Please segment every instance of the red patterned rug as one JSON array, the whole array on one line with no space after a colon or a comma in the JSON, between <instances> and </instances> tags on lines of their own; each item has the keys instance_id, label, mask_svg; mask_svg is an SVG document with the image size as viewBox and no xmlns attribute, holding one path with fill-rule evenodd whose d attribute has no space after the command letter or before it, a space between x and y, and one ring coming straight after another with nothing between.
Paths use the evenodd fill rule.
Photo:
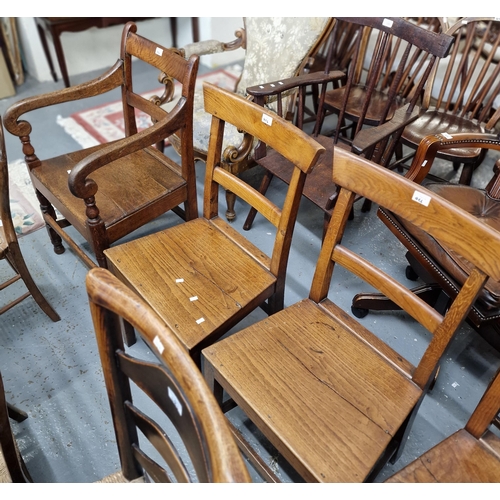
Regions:
<instances>
[{"instance_id":1,"label":"red patterned rug","mask_svg":"<svg viewBox=\"0 0 500 500\"><path fill-rule=\"evenodd\" d=\"M117 101L72 114L69 118L58 117L58 122L65 130L71 136L85 148L90 146L119 139L125 137L123 114L121 110L122 105L121 100ZM203 81L208 81L223 88L234 89L238 77L241 71L241 67L237 66L225 69L219 69L199 76L197 80L197 87L201 88ZM136 116L139 130L143 130L151 125L149 116L139 111ZM163 87L141 94L146 98L163 93Z\"/></svg>"}]
</instances>

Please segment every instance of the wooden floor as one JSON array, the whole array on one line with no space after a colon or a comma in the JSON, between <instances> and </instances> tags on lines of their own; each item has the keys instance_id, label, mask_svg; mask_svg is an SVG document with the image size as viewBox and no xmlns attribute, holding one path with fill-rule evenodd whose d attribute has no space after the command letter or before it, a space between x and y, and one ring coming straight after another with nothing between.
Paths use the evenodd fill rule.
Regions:
<instances>
[{"instance_id":1,"label":"wooden floor","mask_svg":"<svg viewBox=\"0 0 500 500\"><path fill-rule=\"evenodd\" d=\"M0 319L0 367L10 402L27 412L30 416L25 422L13 425L26 464L35 482L94 482L119 469L119 464L108 405L84 287L85 267L68 249L63 255L54 255L45 230L41 229L21 239L21 247L35 280L61 316L61 322L53 323L29 299L9 311ZM422 404L402 457L395 465L388 465L377 478L381 481L464 425L491 377L500 364L500 354L466 325L461 329L445 358L435 388ZM324 214L306 200L302 200L290 256L285 304L291 304L307 296L320 245ZM376 210L363 214L358 207L345 235L351 245L363 245L365 253L383 259L392 274L403 280L406 263L403 250L376 216ZM388 342L397 345L403 344L406 357L412 361L429 342L429 335L412 331L412 321L400 313L371 313L362 321ZM53 132L49 142L33 134L32 141L40 155L49 157L64 149L75 149L75 143L56 122L58 114L65 118L71 113L69 105L62 105L48 111L43 110L33 117L34 129L50 127ZM239 410L232 410L228 417L248 438L259 445L263 458L270 463L283 481L292 482L301 480L269 445ZM331 298L348 312L353 295L368 288L341 272L332 285ZM0 115L13 102L22 97L49 91L60 86L51 82L39 84L28 77L15 98L0 100ZM244 235L260 246L271 242L269 223L257 218L252 229ZM140 235L179 223L178 216L172 215L153 221ZM7 136L7 149L11 162L22 157L17 138ZM489 174L496 157L488 157L474 181L481 185ZM247 212L245 205L238 200L236 207L237 218L233 225L240 231ZM143 68L144 92L157 85L156 77ZM273 181L267 194L272 197L283 197L283 185ZM198 163L197 168L200 208L204 167ZM245 321L245 325L263 317L263 312L257 311ZM72 78L72 83L86 80L97 73ZM87 108L115 99L88 101ZM148 350L140 343L135 348L148 356ZM258 170L246 175L258 182ZM0 280L7 271L7 266L0 266Z\"/></svg>"}]
</instances>

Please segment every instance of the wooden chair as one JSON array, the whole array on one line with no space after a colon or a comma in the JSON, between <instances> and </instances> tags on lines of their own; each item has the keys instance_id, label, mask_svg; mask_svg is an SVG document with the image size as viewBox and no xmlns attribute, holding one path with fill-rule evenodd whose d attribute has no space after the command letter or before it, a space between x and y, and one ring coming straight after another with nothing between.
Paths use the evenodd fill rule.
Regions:
<instances>
[{"instance_id":1,"label":"wooden chair","mask_svg":"<svg viewBox=\"0 0 500 500\"><path fill-rule=\"evenodd\" d=\"M422 105L423 112L419 118L406 127L401 137L402 143L412 149L410 153L399 161L404 162L413 157L423 137L440 133L452 135L459 133L492 133L500 117L500 67L499 63L500 43L500 21L496 18L461 18L446 31L456 39L449 57L438 61L426 87ZM458 182L469 185L474 170L483 160L486 150L479 148L457 148L440 151L437 156L451 162L455 170L464 165Z\"/></svg>"},{"instance_id":2,"label":"wooden chair","mask_svg":"<svg viewBox=\"0 0 500 500\"><path fill-rule=\"evenodd\" d=\"M402 176L348 151L336 148L333 169L334 182L341 188L315 270L309 297L202 350L205 377L224 411L238 406L304 480L326 482L358 482L372 480L388 460L396 460L401 452L420 404L435 376L439 360L488 277L500 279L498 253L500 234L445 200ZM444 317L375 264L342 243L342 238L356 194L367 197L404 217L469 260L474 268L450 309ZM397 351L354 319L327 297L330 289L337 287L331 281L334 265L339 265L390 297L415 320L415 332L428 331L433 335L421 358L415 366ZM273 472L265 469L261 473L271 480ZM230 399L223 402L223 389Z\"/></svg>"},{"instance_id":3,"label":"wooden chair","mask_svg":"<svg viewBox=\"0 0 500 500\"><path fill-rule=\"evenodd\" d=\"M467 260L455 255L450 248L422 232L410 222L388 210L380 209L378 215L407 250L406 256L409 263L406 273L406 278L414 280L420 278L425 283L412 290L442 312L449 307L450 299L456 297L472 269L471 265ZM497 172L484 190L460 184L428 181L428 174L436 158L449 150L465 149L500 150L500 140L496 134L468 134L462 133L451 136L440 134L426 137L419 146L411 168L406 175L418 184L424 183L428 189L469 213L482 223L500 232L500 178ZM467 318L468 323L496 348L500 350L500 284L493 280L489 280L485 287L480 293ZM398 309L397 305L382 294L364 293L355 296L352 303L353 313L358 317L364 317L371 310L391 310Z\"/></svg>"},{"instance_id":4,"label":"wooden chair","mask_svg":"<svg viewBox=\"0 0 500 500\"><path fill-rule=\"evenodd\" d=\"M187 61L171 51L136 34L137 26L128 22L123 31L120 58L110 70L94 80L73 87L18 101L7 110L4 121L8 131L20 138L32 181L40 203L55 252L64 253L63 240L70 246L89 268L96 265L77 242L63 228L71 224L90 245L100 267L107 265L102 251L112 244L165 212L172 210L186 220L197 217L196 185L192 144L192 118L194 90L199 58L195 55ZM31 125L19 117L32 110L102 94L119 87L122 92L126 139L69 153L45 161L38 158L30 141ZM137 57L162 71L162 80L166 85L166 95L172 95L174 79L182 84L182 89L176 105L170 113L144 98L132 90L132 57ZM180 165L161 153L152 146L176 130L183 139ZM135 118L136 108L150 115L154 125L138 133ZM62 214L63 220L56 220L55 208Z\"/></svg>"},{"instance_id":5,"label":"wooden chair","mask_svg":"<svg viewBox=\"0 0 500 500\"><path fill-rule=\"evenodd\" d=\"M270 314L283 308L286 270L292 236L306 174L313 168L318 158L324 151L322 147L297 127L236 94L204 82L205 110L213 116L205 180L203 217L167 229L105 250L109 269L147 302L176 334L193 359L199 364L201 349L215 341L260 305ZM248 184L221 166L224 127L231 124L264 142L295 164L293 178L281 208L268 200ZM219 217L218 187L230 190L265 216L277 228L271 256L258 248Z\"/></svg>"},{"instance_id":6,"label":"wooden chair","mask_svg":"<svg viewBox=\"0 0 500 500\"><path fill-rule=\"evenodd\" d=\"M19 483L32 482L30 475L26 467L22 456L19 451L16 441L11 428L9 419L21 422L27 419L28 415L23 411L6 402L3 380L0 372L0 483Z\"/></svg>"},{"instance_id":7,"label":"wooden chair","mask_svg":"<svg viewBox=\"0 0 500 500\"><path fill-rule=\"evenodd\" d=\"M122 470L120 475L127 481L150 479L156 482L192 482L195 478L199 482L250 482L249 474L226 421L197 367L190 358L172 330L168 328L154 311L107 270L96 268L88 272L86 284L111 410ZM143 359L125 351L119 324L123 320L134 326L155 356L155 360ZM131 380L141 393L131 393ZM148 447L150 443L159 454L157 459ZM156 404L162 412L160 417L152 403ZM108 478L105 482L117 482ZM148 399L140 397L147 394Z\"/></svg>"},{"instance_id":8,"label":"wooden chair","mask_svg":"<svg viewBox=\"0 0 500 500\"><path fill-rule=\"evenodd\" d=\"M235 86L234 92L247 97L247 87L266 82L297 76L307 71L314 62L315 56L328 39L332 26L332 18L324 17L243 17L244 27L235 33L237 38L233 41L226 43L215 40L207 40L187 45L178 51L186 58L193 54L200 55L226 52L241 48L245 49L242 73ZM254 138L237 130L229 124L225 127L222 164L228 171L239 174L256 164L253 160ZM206 162L207 158L210 132L211 116L204 110L203 94L201 90L195 94L194 109L194 141L195 159ZM237 217L234 209L235 195L230 191L226 193L227 209L226 218L230 221ZM283 106L293 115L294 100L292 96L288 96ZM169 140L178 151L182 142L174 136Z\"/></svg>"},{"instance_id":9,"label":"wooden chair","mask_svg":"<svg viewBox=\"0 0 500 500\"><path fill-rule=\"evenodd\" d=\"M337 195L337 188L332 180L331 171L333 149L339 147L353 150L382 165L387 165L395 150L404 127L418 117L419 109L417 105L423 86L437 56L445 57L453 41L452 37L425 29L401 18L337 18L332 33L332 40L326 64L328 70L340 38L336 33L339 29L349 37L346 53L352 54L345 84L328 90L327 85L333 81L336 72L328 71L311 74L299 79L292 79L258 85L246 89L256 102L264 105L269 98L277 96L279 102L281 94L293 88L299 87L298 126L303 127L302 112L304 108L306 88L312 82L322 85L318 104L320 108L312 135L328 151L306 181L303 195L324 212L326 229ZM274 154L267 154L262 158L256 153L256 162L266 170L259 189L264 194L274 176L289 183L291 171L290 163L274 158ZM326 110L338 113L337 124L333 137L321 131ZM362 80L355 73L359 62L364 62L367 52L373 63L369 75ZM374 32L378 33L373 51L368 52L364 46L368 36ZM250 229L256 213L250 210L243 229ZM355 36L344 28L347 22L355 27ZM398 65L394 71L385 71L386 67L395 68L396 55L400 55ZM409 82L406 87L400 82ZM393 80L389 86L389 76Z\"/></svg>"},{"instance_id":10,"label":"wooden chair","mask_svg":"<svg viewBox=\"0 0 500 500\"><path fill-rule=\"evenodd\" d=\"M500 372L497 372L473 413L464 428L459 430L438 444L388 479L387 483L498 483L500 479L500 438L491 430L493 426L500 428Z\"/></svg>"},{"instance_id":11,"label":"wooden chair","mask_svg":"<svg viewBox=\"0 0 500 500\"><path fill-rule=\"evenodd\" d=\"M3 290L21 279L27 288L27 292L16 298L0 308L0 315L4 313L14 306L30 296L32 296L41 309L54 321L59 321L60 317L45 298L32 278L21 251L13 221L11 212L9 192L9 180L8 163L3 132L3 127L1 117L0 120L0 260L6 259L15 274L13 277L0 284L0 290Z\"/></svg>"}]
</instances>

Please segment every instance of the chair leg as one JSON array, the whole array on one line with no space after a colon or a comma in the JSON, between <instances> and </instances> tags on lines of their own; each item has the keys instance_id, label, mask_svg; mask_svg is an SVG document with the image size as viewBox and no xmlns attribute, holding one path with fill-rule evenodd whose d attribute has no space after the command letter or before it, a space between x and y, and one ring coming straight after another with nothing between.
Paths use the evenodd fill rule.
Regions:
<instances>
[{"instance_id":1,"label":"chair leg","mask_svg":"<svg viewBox=\"0 0 500 500\"><path fill-rule=\"evenodd\" d=\"M48 200L37 190L36 195L39 201L41 210L43 214L48 216L55 221L57 220L55 210ZM57 254L61 254L65 252L65 248L62 244L62 240L60 236L46 223L46 228L53 246L54 252Z\"/></svg>"},{"instance_id":2,"label":"chair leg","mask_svg":"<svg viewBox=\"0 0 500 500\"><path fill-rule=\"evenodd\" d=\"M60 320L60 317L57 313L45 298L34 281L27 267L19 247L17 243L9 246L9 252L6 257L16 273L20 275L31 295L39 306L52 321L56 322Z\"/></svg>"},{"instance_id":3,"label":"chair leg","mask_svg":"<svg viewBox=\"0 0 500 500\"><path fill-rule=\"evenodd\" d=\"M272 173L266 170L264 176L258 189L261 194L265 195L273 177ZM249 212L243 226L243 230L249 230L251 227L257 213L256 209L252 207Z\"/></svg>"}]
</instances>

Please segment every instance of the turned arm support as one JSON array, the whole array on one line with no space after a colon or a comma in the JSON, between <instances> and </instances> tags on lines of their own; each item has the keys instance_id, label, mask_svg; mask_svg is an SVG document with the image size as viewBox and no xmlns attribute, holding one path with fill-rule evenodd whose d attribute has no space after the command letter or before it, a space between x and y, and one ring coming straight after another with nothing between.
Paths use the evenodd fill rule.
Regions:
<instances>
[{"instance_id":1,"label":"turned arm support","mask_svg":"<svg viewBox=\"0 0 500 500\"><path fill-rule=\"evenodd\" d=\"M19 137L28 136L31 132L31 125L26 121L18 119L25 113L38 109L58 104L94 96L102 94L120 86L123 82L123 74L122 67L123 63L120 59L114 66L100 76L90 81L78 85L32 97L26 98L19 101L12 105L6 112L4 116L4 121L5 127L10 133Z\"/></svg>"},{"instance_id":2,"label":"turned arm support","mask_svg":"<svg viewBox=\"0 0 500 500\"><path fill-rule=\"evenodd\" d=\"M116 141L105 147L93 153L76 164L70 172L68 182L69 188L74 196L84 199L94 196L97 191L98 187L94 180L87 178L91 173L104 166L118 159L157 143L165 137L171 135L183 126L185 119L185 105L186 99L182 97L171 112L152 126L129 137Z\"/></svg>"}]
</instances>

